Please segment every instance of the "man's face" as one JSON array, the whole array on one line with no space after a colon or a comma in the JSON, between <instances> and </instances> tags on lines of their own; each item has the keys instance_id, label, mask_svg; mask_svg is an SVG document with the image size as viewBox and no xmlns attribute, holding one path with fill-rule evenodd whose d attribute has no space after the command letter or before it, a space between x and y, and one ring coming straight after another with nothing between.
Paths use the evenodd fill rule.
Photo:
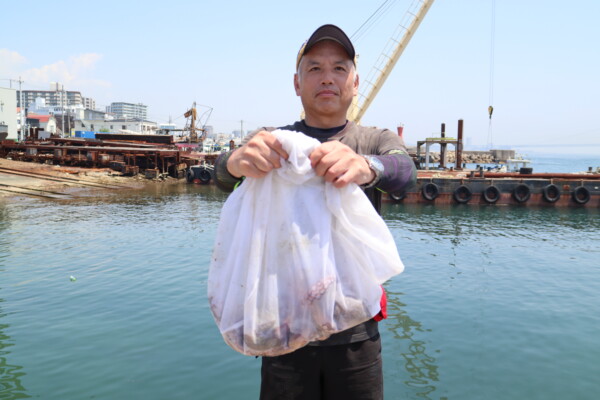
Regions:
<instances>
[{"instance_id":1,"label":"man's face","mask_svg":"<svg viewBox=\"0 0 600 400\"><path fill-rule=\"evenodd\" d=\"M301 99L306 116L307 124L315 126L319 126L322 121L340 121L339 126L346 122L346 113L354 97L357 93L359 80L353 63L341 45L333 41L325 40L314 45L307 54L302 57L297 74L293 77L296 93Z\"/></svg>"}]
</instances>

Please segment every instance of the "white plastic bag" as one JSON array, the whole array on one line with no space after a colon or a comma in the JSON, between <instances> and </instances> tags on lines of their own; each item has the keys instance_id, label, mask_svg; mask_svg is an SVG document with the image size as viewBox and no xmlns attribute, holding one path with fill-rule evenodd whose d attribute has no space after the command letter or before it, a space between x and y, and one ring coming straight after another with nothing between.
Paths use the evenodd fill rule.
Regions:
<instances>
[{"instance_id":1,"label":"white plastic bag","mask_svg":"<svg viewBox=\"0 0 600 400\"><path fill-rule=\"evenodd\" d=\"M380 311L381 283L404 270L393 237L360 188L354 184L338 189L313 173L308 156L320 142L299 132L277 130L273 132L289 155L288 161L282 160L282 166L260 179L247 178L229 197L223 206L208 277L208 297L214 318L226 342L234 349L244 354L274 356L291 352L312 341L325 339L332 334L350 328L375 316Z\"/></svg>"}]
</instances>

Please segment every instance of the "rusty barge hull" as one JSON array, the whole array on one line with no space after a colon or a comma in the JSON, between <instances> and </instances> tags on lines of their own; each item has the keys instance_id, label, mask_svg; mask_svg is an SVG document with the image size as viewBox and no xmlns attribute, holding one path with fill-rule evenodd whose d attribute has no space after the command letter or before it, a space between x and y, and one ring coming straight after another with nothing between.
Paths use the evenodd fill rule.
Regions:
<instances>
[{"instance_id":1,"label":"rusty barge hull","mask_svg":"<svg viewBox=\"0 0 600 400\"><path fill-rule=\"evenodd\" d=\"M553 207L585 207L600 208L600 174L553 174L549 173L528 175L505 173L488 173L482 177L469 176L464 173L437 173L430 171L418 171L417 184L405 193L388 194L387 200L395 202L442 205L458 204L465 205L532 206Z\"/></svg>"},{"instance_id":2,"label":"rusty barge hull","mask_svg":"<svg viewBox=\"0 0 600 400\"><path fill-rule=\"evenodd\" d=\"M18 143L11 141L0 141L0 157L9 158L19 161L26 161L43 163L96 168L101 167L109 168L127 175L135 175L139 173L144 173L151 178L164 174L177 178L184 178L186 173L190 166L207 162L211 164L216 156L188 152L178 149L175 145L165 144L117 140L106 140L71 138L52 138L45 141L29 141Z\"/></svg>"}]
</instances>

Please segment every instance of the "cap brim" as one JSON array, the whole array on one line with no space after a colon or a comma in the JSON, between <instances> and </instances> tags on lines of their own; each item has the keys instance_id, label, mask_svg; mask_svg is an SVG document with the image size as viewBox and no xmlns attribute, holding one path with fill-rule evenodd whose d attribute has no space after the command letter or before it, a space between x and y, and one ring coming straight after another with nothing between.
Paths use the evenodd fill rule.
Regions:
<instances>
[{"instance_id":1,"label":"cap brim","mask_svg":"<svg viewBox=\"0 0 600 400\"><path fill-rule=\"evenodd\" d=\"M327 24L318 28L302 46L297 57L296 67L297 69L303 56L317 43L324 40L331 40L336 42L342 46L350 58L354 63L355 57L355 52L353 44L347 35L338 27L331 24Z\"/></svg>"}]
</instances>

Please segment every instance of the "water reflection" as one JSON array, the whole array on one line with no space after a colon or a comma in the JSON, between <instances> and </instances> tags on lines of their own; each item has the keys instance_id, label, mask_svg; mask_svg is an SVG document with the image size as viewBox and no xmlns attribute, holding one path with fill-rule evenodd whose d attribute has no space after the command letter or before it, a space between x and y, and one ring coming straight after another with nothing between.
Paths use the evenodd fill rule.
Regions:
<instances>
[{"instance_id":1,"label":"water reflection","mask_svg":"<svg viewBox=\"0 0 600 400\"><path fill-rule=\"evenodd\" d=\"M393 348L390 354L395 358L402 358L405 370L409 377L404 383L406 387L414 390L405 398L414 398L414 396L419 398L430 399L430 395L437 389L435 385L439 380L438 366L436 364L436 358L427 353L426 341L418 339L419 334L426 331L420 322L414 320L409 316L405 310L406 305L401 302L400 298L402 293L398 292L394 292L386 288L388 296L388 317L385 325L392 334L396 340L390 344ZM398 349L400 354L394 354ZM400 374L404 376L407 374Z\"/></svg>"},{"instance_id":2,"label":"water reflection","mask_svg":"<svg viewBox=\"0 0 600 400\"><path fill-rule=\"evenodd\" d=\"M28 398L32 396L27 395L26 390L22 384L21 377L26 374L22 371L23 367L9 363L8 358L10 354L9 348L15 344L11 342L11 337L5 334L5 330L9 328L10 324L1 323L6 316L3 309L0 305L0 394L0 398L8 400L15 399ZM0 297L0 304L5 301ZM2 273L2 269L0 269L0 276Z\"/></svg>"},{"instance_id":3,"label":"water reflection","mask_svg":"<svg viewBox=\"0 0 600 400\"><path fill-rule=\"evenodd\" d=\"M108 204L106 203L140 205L157 204L168 204L174 201L180 200L182 196L192 198L196 197L207 203L222 203L228 195L222 192L213 185L205 185L189 184L181 182L173 183L150 182L139 188L129 189L94 191L87 192L80 197L62 201L62 203L72 204L87 203Z\"/></svg>"},{"instance_id":4,"label":"water reflection","mask_svg":"<svg viewBox=\"0 0 600 400\"><path fill-rule=\"evenodd\" d=\"M172 225L191 224L202 230L202 226L196 226L202 221L208 220L212 222L219 220L222 205L227 196L213 185L198 185L182 183L148 183L143 188L95 191L86 192L82 197L59 201L25 198L17 204L10 204L13 212L26 214L29 220L39 220L46 224L64 224L75 227L84 228L86 224L109 223L115 226L128 226L133 220L138 224L153 224ZM75 220L79 221L76 226L69 223Z\"/></svg>"},{"instance_id":5,"label":"water reflection","mask_svg":"<svg viewBox=\"0 0 600 400\"><path fill-rule=\"evenodd\" d=\"M433 240L442 241L450 240L453 245L458 245L465 241L481 235L486 236L520 238L535 238L543 241L547 235L552 235L559 228L565 228L580 231L594 231L600 229L600 210L588 208L509 207L489 206L440 206L412 204L393 204L385 203L382 209L382 215L391 228L403 228L416 233L423 233L431 236Z\"/></svg>"},{"instance_id":6,"label":"water reflection","mask_svg":"<svg viewBox=\"0 0 600 400\"><path fill-rule=\"evenodd\" d=\"M26 374L22 371L23 367L9 363L10 349L14 344L9 335L5 332L11 326L6 321L7 315L3 310L2 304L4 303L4 299L0 297L0 398L5 400L28 398L32 396L27 395L20 378ZM0 203L0 282L3 281L2 276L5 271L4 261L7 257L10 247L9 237L6 233L10 223L8 211L2 203ZM2 293L2 286L0 286L0 296Z\"/></svg>"}]
</instances>

